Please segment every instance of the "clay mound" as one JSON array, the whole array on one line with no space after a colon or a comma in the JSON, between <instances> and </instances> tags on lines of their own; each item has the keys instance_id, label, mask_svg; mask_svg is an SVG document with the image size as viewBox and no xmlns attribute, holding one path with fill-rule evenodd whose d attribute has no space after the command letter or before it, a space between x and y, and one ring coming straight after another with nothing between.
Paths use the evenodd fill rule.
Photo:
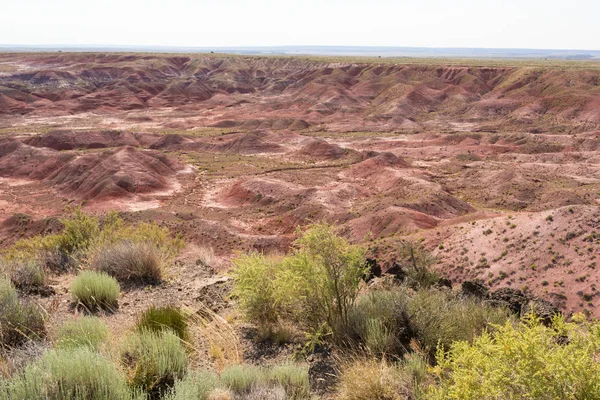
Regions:
<instances>
[{"instance_id":1,"label":"clay mound","mask_svg":"<svg viewBox=\"0 0 600 400\"><path fill-rule=\"evenodd\" d=\"M214 92L210 88L203 84L195 81L187 81L183 82L176 82L170 85L147 103L152 106L173 105L184 104L190 102L200 102L208 100L212 97Z\"/></svg>"},{"instance_id":2,"label":"clay mound","mask_svg":"<svg viewBox=\"0 0 600 400\"><path fill-rule=\"evenodd\" d=\"M369 168L369 166L389 167L396 168L405 168L409 167L408 162L404 159L390 152L383 152L381 153L376 153L372 155L366 160L357 165L361 168Z\"/></svg>"},{"instance_id":3,"label":"clay mound","mask_svg":"<svg viewBox=\"0 0 600 400\"><path fill-rule=\"evenodd\" d=\"M308 189L282 181L273 179L262 179L256 178L243 181L239 181L221 191L217 196L217 200L222 204L228 206L233 207L258 204L263 206L270 205L277 203L297 203L306 198L313 190Z\"/></svg>"},{"instance_id":4,"label":"clay mound","mask_svg":"<svg viewBox=\"0 0 600 400\"><path fill-rule=\"evenodd\" d=\"M351 168L344 172L344 175L354 179L367 179L374 178L381 183L383 187L389 187L395 184L398 175L395 173L395 169L408 168L409 164L402 158L397 156L392 153L388 152L379 153L375 152L370 152L365 155L370 157L365 160L351 167Z\"/></svg>"},{"instance_id":5,"label":"clay mound","mask_svg":"<svg viewBox=\"0 0 600 400\"><path fill-rule=\"evenodd\" d=\"M23 114L28 112L33 109L26 103L22 101L16 100L0 92L0 114Z\"/></svg>"},{"instance_id":6,"label":"clay mound","mask_svg":"<svg viewBox=\"0 0 600 400\"><path fill-rule=\"evenodd\" d=\"M369 233L378 238L400 234L404 234L414 232L420 229L430 229L438 225L438 221L435 217L410 209L399 207L389 207L385 209L353 220L348 223L352 236L357 240L363 240Z\"/></svg>"},{"instance_id":7,"label":"clay mound","mask_svg":"<svg viewBox=\"0 0 600 400\"><path fill-rule=\"evenodd\" d=\"M44 180L56 186L62 191L68 193L81 200L94 200L127 196L137 194L171 189L174 185L169 181L181 166L168 159L164 154L151 151L141 151L131 147L124 147L112 152L87 154L79 157L50 174Z\"/></svg>"},{"instance_id":8,"label":"clay mound","mask_svg":"<svg viewBox=\"0 0 600 400\"><path fill-rule=\"evenodd\" d=\"M280 119L254 119L237 121L239 120L223 120L211 125L212 127L223 128L239 128L245 130L260 130L264 129L281 130L289 130L294 131L303 130L309 128L312 124L302 119L282 118Z\"/></svg>"},{"instance_id":9,"label":"clay mound","mask_svg":"<svg viewBox=\"0 0 600 400\"><path fill-rule=\"evenodd\" d=\"M36 147L44 147L56 150L90 149L101 148L127 146L139 146L140 144L134 136L134 135L128 132L114 131L95 131L91 132L61 131L55 131L47 134L26 139L23 143Z\"/></svg>"},{"instance_id":10,"label":"clay mound","mask_svg":"<svg viewBox=\"0 0 600 400\"><path fill-rule=\"evenodd\" d=\"M203 147L208 151L242 154L277 153L284 151L284 148L278 144L267 141L266 142L264 133L246 133L248 134L232 135L228 136L235 136L231 139L221 137L218 141L225 141L224 143L208 144Z\"/></svg>"},{"instance_id":11,"label":"clay mound","mask_svg":"<svg viewBox=\"0 0 600 400\"><path fill-rule=\"evenodd\" d=\"M184 147L186 144L193 143L193 140L190 139L178 134L169 134L161 137L156 141L150 145L150 149L168 149L179 148L183 145Z\"/></svg>"},{"instance_id":12,"label":"clay mound","mask_svg":"<svg viewBox=\"0 0 600 400\"><path fill-rule=\"evenodd\" d=\"M74 155L66 154L59 154L51 150L38 148L27 145L17 141L8 141L0 144L0 176L7 177L33 179L40 179L44 177L53 170L62 166L70 161Z\"/></svg>"},{"instance_id":13,"label":"clay mound","mask_svg":"<svg viewBox=\"0 0 600 400\"><path fill-rule=\"evenodd\" d=\"M345 149L335 144L331 144L324 140L316 139L317 140L312 140L294 153L294 155L300 158L307 158L322 161L339 159L355 151L349 149Z\"/></svg>"}]
</instances>

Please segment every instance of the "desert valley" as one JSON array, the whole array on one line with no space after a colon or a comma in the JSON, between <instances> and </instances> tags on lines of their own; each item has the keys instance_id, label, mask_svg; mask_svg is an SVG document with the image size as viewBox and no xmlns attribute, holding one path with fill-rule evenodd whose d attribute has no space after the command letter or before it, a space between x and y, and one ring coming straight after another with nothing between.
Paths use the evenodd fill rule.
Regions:
<instances>
[{"instance_id":1,"label":"desert valley","mask_svg":"<svg viewBox=\"0 0 600 400\"><path fill-rule=\"evenodd\" d=\"M123 287L117 312L101 315L115 337L130 330L142 309L175 304L195 312L205 306L217 325L201 324L194 346L200 355L192 361L201 367L241 360L266 365L291 357L295 346L253 345L253 332L236 310L231 260L252 251L278 258L291 250L304 228L321 223L331 224L350 245L361 245L375 276L398 267L400 242L415 243L432 257L431 268L457 289L465 282L477 282L491 292L499 291L540 299L568 317L580 313L600 318L600 65L595 62L421 59L353 59L349 58L117 53L4 53L0 55L0 246L6 254L29 238L60 233L67 219L76 211L103 221L114 212L126 224L155 223L185 243L173 260L165 283L146 287ZM49 314L49 332L75 315L69 288L76 274L50 272L45 290L31 294ZM206 335L207 328L228 333L221 340L240 345L234 354L220 349Z\"/></svg>"}]
</instances>

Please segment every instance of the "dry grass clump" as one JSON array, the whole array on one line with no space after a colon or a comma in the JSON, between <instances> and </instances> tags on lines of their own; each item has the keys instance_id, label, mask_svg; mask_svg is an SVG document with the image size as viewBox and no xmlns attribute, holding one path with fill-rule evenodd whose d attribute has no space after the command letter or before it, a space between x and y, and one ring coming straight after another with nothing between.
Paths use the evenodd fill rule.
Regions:
<instances>
[{"instance_id":1,"label":"dry grass clump","mask_svg":"<svg viewBox=\"0 0 600 400\"><path fill-rule=\"evenodd\" d=\"M114 277L120 282L128 282L146 284L158 284L162 279L162 264L161 253L157 247L149 243L127 241L123 241L112 244L103 246L95 251L90 260L90 268L96 271L103 272Z\"/></svg>"},{"instance_id":2,"label":"dry grass clump","mask_svg":"<svg viewBox=\"0 0 600 400\"><path fill-rule=\"evenodd\" d=\"M385 361L379 361L375 359L366 359L364 360L357 360L343 367L337 387L336 398L340 400L402 400L411 398L411 388L412 384L408 375L400 368Z\"/></svg>"},{"instance_id":3,"label":"dry grass clump","mask_svg":"<svg viewBox=\"0 0 600 400\"><path fill-rule=\"evenodd\" d=\"M127 280L148 280L152 282L160 281L165 265L185 246L181 237L172 237L168 230L153 223L144 223L129 225L114 212L107 214L101 223L98 218L84 213L79 208L74 210L71 216L60 220L64 227L60 233L36 236L20 240L2 253L8 261L37 259L43 266L57 272L63 272L92 260L99 268ZM123 256L119 264L118 256Z\"/></svg>"},{"instance_id":4,"label":"dry grass clump","mask_svg":"<svg viewBox=\"0 0 600 400\"><path fill-rule=\"evenodd\" d=\"M46 274L42 264L38 259L32 258L30 259L21 259L10 261L0 259L0 270L4 271L8 276L17 289L28 290L39 288L46 285Z\"/></svg>"},{"instance_id":5,"label":"dry grass clump","mask_svg":"<svg viewBox=\"0 0 600 400\"><path fill-rule=\"evenodd\" d=\"M9 347L18 345L29 339L33 339L42 337L46 334L45 323L45 315L40 307L32 303L26 302L21 300L18 295L16 289L8 279L0 278L0 346L5 347Z\"/></svg>"},{"instance_id":6,"label":"dry grass clump","mask_svg":"<svg viewBox=\"0 0 600 400\"><path fill-rule=\"evenodd\" d=\"M71 284L70 289L71 295L74 301L90 310L94 310L100 308L106 308L110 309L117 307L117 300L120 294L120 287L117 281L112 277L104 273L100 273L93 271L81 271Z\"/></svg>"}]
</instances>

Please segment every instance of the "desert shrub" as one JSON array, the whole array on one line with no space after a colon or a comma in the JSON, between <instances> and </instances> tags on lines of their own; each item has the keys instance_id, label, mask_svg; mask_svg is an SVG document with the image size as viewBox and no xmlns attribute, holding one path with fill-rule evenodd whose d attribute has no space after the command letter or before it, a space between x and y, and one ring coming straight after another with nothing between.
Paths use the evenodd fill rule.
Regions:
<instances>
[{"instance_id":1,"label":"desert shrub","mask_svg":"<svg viewBox=\"0 0 600 400\"><path fill-rule=\"evenodd\" d=\"M324 325L337 334L342 334L348 327L348 314L358 294L361 280L367 270L364 261L364 250L360 247L349 244L345 239L337 235L333 227L326 224L315 224L308 228L295 243L295 250L281 261L277 262L256 254L241 257L234 261L234 268L235 281L233 294L238 297L242 309L248 319L263 327L286 320L295 322L313 332L322 330Z\"/></svg>"},{"instance_id":2,"label":"desert shrub","mask_svg":"<svg viewBox=\"0 0 600 400\"><path fill-rule=\"evenodd\" d=\"M437 262L431 253L424 249L421 243L412 241L402 241L399 246L399 261L402 266L407 284L415 288L427 288L437 283L441 277L431 267Z\"/></svg>"},{"instance_id":3,"label":"desert shrub","mask_svg":"<svg viewBox=\"0 0 600 400\"><path fill-rule=\"evenodd\" d=\"M205 400L209 399L209 395L220 385L219 378L216 374L209 372L198 372L186 375L185 378L176 381L172 389L166 397L165 395L165 400L188 400L192 399L197 400Z\"/></svg>"},{"instance_id":4,"label":"desert shrub","mask_svg":"<svg viewBox=\"0 0 600 400\"><path fill-rule=\"evenodd\" d=\"M0 269L6 272L15 286L20 289L30 289L42 287L46 284L46 275L43 266L38 259L31 259L21 259L10 261L0 260Z\"/></svg>"},{"instance_id":5,"label":"desert shrub","mask_svg":"<svg viewBox=\"0 0 600 400\"><path fill-rule=\"evenodd\" d=\"M157 332L147 331L131 333L121 345L120 354L121 361L127 372L128 378L131 385L140 389L149 394L153 399L169 392L175 381L184 377L187 369L187 358L185 349L177 335L168 331Z\"/></svg>"},{"instance_id":6,"label":"desert shrub","mask_svg":"<svg viewBox=\"0 0 600 400\"><path fill-rule=\"evenodd\" d=\"M103 321L96 317L87 316L71 320L64 323L59 327L56 337L56 346L59 348L73 348L85 346L95 350L108 341L110 333L108 327Z\"/></svg>"},{"instance_id":7,"label":"desert shrub","mask_svg":"<svg viewBox=\"0 0 600 400\"><path fill-rule=\"evenodd\" d=\"M120 293L120 287L116 279L104 273L100 273L93 271L81 271L71 284L70 289L73 300L90 309L105 308L115 307Z\"/></svg>"},{"instance_id":8,"label":"desert shrub","mask_svg":"<svg viewBox=\"0 0 600 400\"><path fill-rule=\"evenodd\" d=\"M410 295L406 289L402 287L395 290L379 290L373 291L359 297L354 307L349 312L349 339L354 343L364 347L374 356L390 355L398 355L402 349L402 339L408 338L409 330L407 318L407 307Z\"/></svg>"},{"instance_id":9,"label":"desert shrub","mask_svg":"<svg viewBox=\"0 0 600 400\"><path fill-rule=\"evenodd\" d=\"M409 375L399 367L384 361L380 361L373 359L366 359L364 360L356 360L342 368L336 390L336 399L345 400L399 400L413 398L412 393L412 383Z\"/></svg>"},{"instance_id":10,"label":"desert shrub","mask_svg":"<svg viewBox=\"0 0 600 400\"><path fill-rule=\"evenodd\" d=\"M179 308L173 306L157 307L152 306L141 314L136 324L136 329L139 331L150 331L159 332L169 330L176 334L181 340L188 340L188 327L187 318Z\"/></svg>"},{"instance_id":11,"label":"desert shrub","mask_svg":"<svg viewBox=\"0 0 600 400\"><path fill-rule=\"evenodd\" d=\"M61 253L68 254L72 254L78 251L87 249L98 235L100 231L99 223L98 219L82 212L81 209L76 209L71 218L65 218L60 221L65 226L60 234L56 235L56 246Z\"/></svg>"},{"instance_id":12,"label":"desert shrub","mask_svg":"<svg viewBox=\"0 0 600 400\"><path fill-rule=\"evenodd\" d=\"M44 336L46 332L45 327L45 316L41 308L35 304L22 301L18 296L16 289L8 279L0 279L0 346L7 347L18 345L29 339L34 339Z\"/></svg>"},{"instance_id":13,"label":"desert shrub","mask_svg":"<svg viewBox=\"0 0 600 400\"><path fill-rule=\"evenodd\" d=\"M553 327L546 327L534 318L518 325L507 323L493 332L486 332L474 339L472 343L465 341L455 343L446 351L438 348L437 359L438 365L434 370L439 384L430 387L427 398L436 399L600 399L600 364L596 358L600 347L600 324L596 322L582 326L575 323L565 323L560 317L555 319Z\"/></svg>"},{"instance_id":14,"label":"desert shrub","mask_svg":"<svg viewBox=\"0 0 600 400\"><path fill-rule=\"evenodd\" d=\"M162 279L162 264L161 255L158 249L153 245L148 243L125 241L102 246L97 249L90 258L90 265L91 269L109 274L121 282L132 282L150 284L154 284L159 283Z\"/></svg>"},{"instance_id":15,"label":"desert shrub","mask_svg":"<svg viewBox=\"0 0 600 400\"><path fill-rule=\"evenodd\" d=\"M133 225L127 224L115 212L108 214L105 218L102 229L95 244L99 248L105 246L122 242L145 243L157 248L164 260L170 259L178 254L185 244L181 236L173 237L168 229L160 226L155 223L141 223Z\"/></svg>"},{"instance_id":16,"label":"desert shrub","mask_svg":"<svg viewBox=\"0 0 600 400\"><path fill-rule=\"evenodd\" d=\"M506 309L492 306L476 298L464 298L448 292L434 289L417 291L410 299L408 308L410 325L412 330L424 347L434 351L438 343L448 349L454 341L471 340L485 329L499 324L503 324L510 319L510 314Z\"/></svg>"},{"instance_id":17,"label":"desert shrub","mask_svg":"<svg viewBox=\"0 0 600 400\"><path fill-rule=\"evenodd\" d=\"M45 261L45 266L54 270L63 271L85 261L100 252L122 242L137 243L143 243L157 250L161 266L171 260L181 249L185 245L181 237L172 237L168 229L159 227L156 223L142 223L134 225L128 225L114 212L108 213L101 225L97 218L86 214L77 207L69 218L64 218L60 220L64 227L60 233L21 239L3 253L8 260L27 260L33 258Z\"/></svg>"},{"instance_id":18,"label":"desert shrub","mask_svg":"<svg viewBox=\"0 0 600 400\"><path fill-rule=\"evenodd\" d=\"M266 258L263 254L252 253L247 255L243 255L233 260L234 267L233 274L235 281L232 295L238 298L240 307L243 311L247 319L257 324L261 330L266 331L270 330L273 325L277 323L283 313L290 311L276 298L276 282L279 265L272 259Z\"/></svg>"},{"instance_id":19,"label":"desert shrub","mask_svg":"<svg viewBox=\"0 0 600 400\"><path fill-rule=\"evenodd\" d=\"M15 400L41 399L50 400L103 400L107 399L124 400L137 398L141 400L141 396L135 396L128 387L124 378L112 363L99 354L83 346L83 348L49 351L38 362L28 365L22 373L11 379L0 383L0 397Z\"/></svg>"}]
</instances>

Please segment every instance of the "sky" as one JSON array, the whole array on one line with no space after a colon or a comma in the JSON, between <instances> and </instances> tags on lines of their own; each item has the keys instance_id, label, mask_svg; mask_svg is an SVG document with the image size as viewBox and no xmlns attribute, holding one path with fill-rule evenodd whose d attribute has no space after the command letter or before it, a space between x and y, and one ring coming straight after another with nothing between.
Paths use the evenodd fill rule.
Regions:
<instances>
[{"instance_id":1,"label":"sky","mask_svg":"<svg viewBox=\"0 0 600 400\"><path fill-rule=\"evenodd\" d=\"M599 0L319 0L92 0L3 0L0 9L0 44L41 45L123 45L213 47L312 45L360 46L453 47L564 49L600 50Z\"/></svg>"}]
</instances>

